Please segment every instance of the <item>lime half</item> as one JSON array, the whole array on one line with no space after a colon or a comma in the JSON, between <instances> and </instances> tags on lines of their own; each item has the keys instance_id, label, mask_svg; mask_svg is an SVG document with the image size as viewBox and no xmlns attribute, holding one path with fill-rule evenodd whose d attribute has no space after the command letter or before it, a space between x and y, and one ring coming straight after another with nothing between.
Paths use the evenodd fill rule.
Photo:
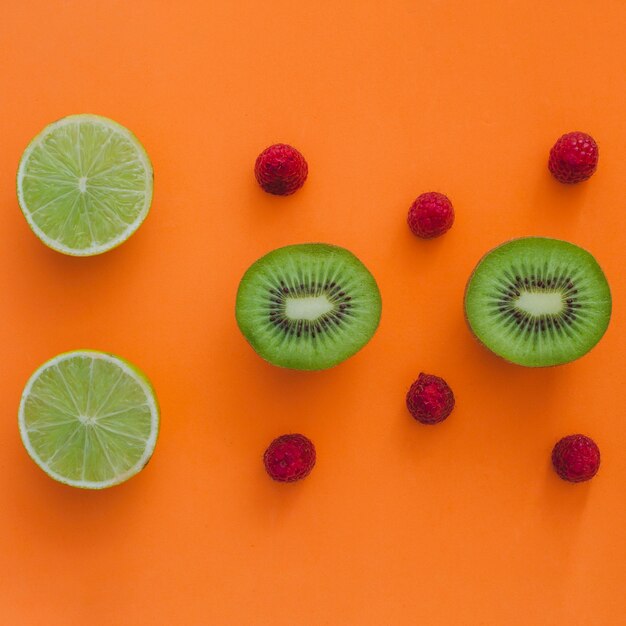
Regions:
<instances>
[{"instance_id":1,"label":"lime half","mask_svg":"<svg viewBox=\"0 0 626 626\"><path fill-rule=\"evenodd\" d=\"M51 124L32 140L22 156L17 174L17 192L19 204L32 230L48 246L62 253L78 256L88 256L103 253L121 244L133 234L145 219L151 205L153 185L153 170L147 154L137 139L129 130L107 118L86 114L69 116Z\"/></svg>"},{"instance_id":2,"label":"lime half","mask_svg":"<svg viewBox=\"0 0 626 626\"><path fill-rule=\"evenodd\" d=\"M100 489L121 483L139 472L148 462L154 450L159 429L159 410L154 390L145 375L132 365L119 357L96 351L82 350L59 355L44 364L31 376L22 394L18 417L20 433L26 450L38 466L54 479L72 486L93 489Z\"/></svg>"}]
</instances>

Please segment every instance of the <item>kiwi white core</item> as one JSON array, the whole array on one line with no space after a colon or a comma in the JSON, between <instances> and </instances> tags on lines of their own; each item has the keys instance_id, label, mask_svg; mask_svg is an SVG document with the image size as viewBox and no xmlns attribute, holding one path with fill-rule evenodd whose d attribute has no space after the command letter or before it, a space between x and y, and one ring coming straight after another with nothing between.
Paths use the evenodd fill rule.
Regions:
<instances>
[{"instance_id":1,"label":"kiwi white core","mask_svg":"<svg viewBox=\"0 0 626 626\"><path fill-rule=\"evenodd\" d=\"M333 305L324 294L319 296L299 298L287 298L285 304L285 313L288 318L292 320L307 320L312 321L333 310Z\"/></svg>"},{"instance_id":2,"label":"kiwi white core","mask_svg":"<svg viewBox=\"0 0 626 626\"><path fill-rule=\"evenodd\" d=\"M529 314L535 316L548 315L550 314L555 315L561 313L564 308L562 296L559 292L536 292L522 291L514 304L516 308Z\"/></svg>"}]
</instances>

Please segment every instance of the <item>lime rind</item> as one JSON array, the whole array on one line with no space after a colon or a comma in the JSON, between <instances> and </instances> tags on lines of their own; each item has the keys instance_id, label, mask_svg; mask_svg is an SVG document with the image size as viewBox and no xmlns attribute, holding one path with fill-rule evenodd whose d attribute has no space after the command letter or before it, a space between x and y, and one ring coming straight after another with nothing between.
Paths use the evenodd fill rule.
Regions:
<instances>
[{"instance_id":1,"label":"lime rind","mask_svg":"<svg viewBox=\"0 0 626 626\"><path fill-rule=\"evenodd\" d=\"M118 246L129 238L145 220L152 202L153 188L153 169L146 151L133 133L113 120L93 114L70 115L49 125L30 142L21 159L17 174L17 194L20 207L30 227L40 240L54 250L72 256L91 256L103 253ZM104 163L107 167L97 170Z\"/></svg>"},{"instance_id":2,"label":"lime rind","mask_svg":"<svg viewBox=\"0 0 626 626\"><path fill-rule=\"evenodd\" d=\"M160 412L155 392L149 380L137 367L117 356L93 350L78 350L58 355L40 366L30 377L23 391L18 412L19 431L24 445L30 457L50 477L66 485L87 489L103 489L124 482L142 470L153 454L159 432ZM88 417L94 409L90 404L90 394L95 385L91 376L87 385L73 377L68 362L79 359L91 359L91 373L96 362L111 365L120 371L118 383L106 388L107 398L97 412L103 412L112 396L129 404L121 410L97 417L100 426L94 428L86 427L77 416L84 412ZM61 372L60 364L66 371L57 377L56 397L36 398L32 390L52 369ZM62 453L65 463L77 468L82 462L81 477L71 477L55 469L53 455ZM120 381L136 388L135 400L129 402L120 393ZM111 459L123 459L133 455L133 463L121 471L109 471L115 469ZM85 477L88 450L90 454L90 471L108 475L99 479L89 479ZM98 471L98 463L109 464L110 470ZM76 385L82 385L81 393L75 395ZM43 435L33 442L32 433ZM134 422L123 418L135 414ZM149 421L149 432L145 437L145 427ZM144 409L137 402L139 393ZM32 415L33 410L37 413L34 425ZM142 417L137 421L137 412Z\"/></svg>"}]
</instances>

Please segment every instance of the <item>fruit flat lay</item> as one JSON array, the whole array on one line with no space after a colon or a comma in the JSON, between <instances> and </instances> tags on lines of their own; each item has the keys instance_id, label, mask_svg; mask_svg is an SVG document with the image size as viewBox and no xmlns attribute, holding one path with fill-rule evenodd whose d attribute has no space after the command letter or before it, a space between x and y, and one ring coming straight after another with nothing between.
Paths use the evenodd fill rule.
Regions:
<instances>
[{"instance_id":1,"label":"fruit flat lay","mask_svg":"<svg viewBox=\"0 0 626 626\"><path fill-rule=\"evenodd\" d=\"M432 1L315 3L265 2L95 2L26 0L6 8L0 29L4 63L0 158L3 375L0 379L0 550L3 556L0 614L12 626L292 625L625 626L626 424L619 392L626 369L623 176L626 147L624 70L626 7L621 4Z\"/></svg>"}]
</instances>

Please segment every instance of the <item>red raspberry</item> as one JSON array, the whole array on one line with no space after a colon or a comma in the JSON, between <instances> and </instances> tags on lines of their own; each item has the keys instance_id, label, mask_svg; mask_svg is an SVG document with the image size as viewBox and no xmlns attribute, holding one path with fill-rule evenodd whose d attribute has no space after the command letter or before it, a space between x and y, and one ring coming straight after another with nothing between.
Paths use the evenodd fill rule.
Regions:
<instances>
[{"instance_id":1,"label":"red raspberry","mask_svg":"<svg viewBox=\"0 0 626 626\"><path fill-rule=\"evenodd\" d=\"M255 176L258 183L266 192L276 195L290 195L302 187L307 177L308 171L308 165L302 154L292 146L284 144L274 144L265 149L256 159L255 168Z\"/></svg>"},{"instance_id":2,"label":"red raspberry","mask_svg":"<svg viewBox=\"0 0 626 626\"><path fill-rule=\"evenodd\" d=\"M306 477L314 467L316 459L316 452L313 443L306 437L300 434L286 434L273 440L264 454L264 462L266 471L273 480L281 482L294 482Z\"/></svg>"},{"instance_id":3,"label":"red raspberry","mask_svg":"<svg viewBox=\"0 0 626 626\"><path fill-rule=\"evenodd\" d=\"M598 162L598 147L594 139L588 134L581 132L571 132L561 136L555 143L550 152L548 167L553 176L561 183L570 184L578 183L588 179L596 170Z\"/></svg>"},{"instance_id":4,"label":"red raspberry","mask_svg":"<svg viewBox=\"0 0 626 626\"><path fill-rule=\"evenodd\" d=\"M592 439L582 434L574 434L560 439L553 448L552 455L552 463L557 474L564 480L571 482L581 482L589 480L597 473L600 463L600 452L598 447Z\"/></svg>"},{"instance_id":5,"label":"red raspberry","mask_svg":"<svg viewBox=\"0 0 626 626\"><path fill-rule=\"evenodd\" d=\"M436 424L446 419L452 411L455 405L454 394L444 379L433 375L420 373L418 378L411 386L406 396L406 404L409 411L414 418L424 424Z\"/></svg>"},{"instance_id":6,"label":"red raspberry","mask_svg":"<svg viewBox=\"0 0 626 626\"><path fill-rule=\"evenodd\" d=\"M437 237L448 231L453 224L454 220L454 210L451 202L445 195L437 192L428 192L420 195L413 203L409 209L407 221L411 230L416 236L427 239Z\"/></svg>"}]
</instances>

